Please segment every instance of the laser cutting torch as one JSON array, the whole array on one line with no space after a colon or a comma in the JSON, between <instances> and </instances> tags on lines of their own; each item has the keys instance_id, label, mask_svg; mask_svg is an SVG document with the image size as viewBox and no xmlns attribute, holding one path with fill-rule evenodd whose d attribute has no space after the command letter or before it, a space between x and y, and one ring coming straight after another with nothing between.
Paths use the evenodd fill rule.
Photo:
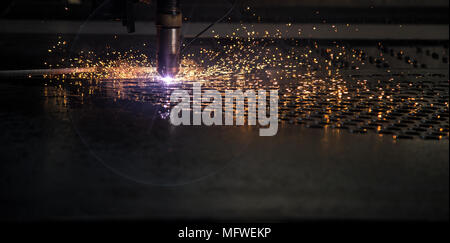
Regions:
<instances>
[{"instance_id":1,"label":"laser cutting torch","mask_svg":"<svg viewBox=\"0 0 450 243\"><path fill-rule=\"evenodd\" d=\"M179 0L157 0L156 26L157 30L157 70L160 75L164 77L174 77L178 74L180 65L180 52L181 38L182 16Z\"/></svg>"},{"instance_id":2,"label":"laser cutting torch","mask_svg":"<svg viewBox=\"0 0 450 243\"><path fill-rule=\"evenodd\" d=\"M182 16L179 0L156 0L156 17L157 41L156 60L158 73L163 77L168 78L173 78L178 74L180 66L180 56ZM117 5L121 10L122 14L121 18L124 26L126 26L129 33L133 33L135 31L134 4L138 0L117 0ZM139 2L150 3L150 0L139 0Z\"/></svg>"},{"instance_id":3,"label":"laser cutting torch","mask_svg":"<svg viewBox=\"0 0 450 243\"><path fill-rule=\"evenodd\" d=\"M174 78L178 73L180 68L181 52L181 38L182 16L180 5L180 0L156 0L156 18L157 40L157 70L160 75L165 78ZM124 8L122 13L123 25L127 26L128 32L134 32L135 28L134 26L133 3L138 0L116 0L117 1L124 1ZM234 0L233 5L225 15L207 27L193 38L184 48L192 44L199 37L213 26L226 18L234 9L237 6L238 0ZM150 3L152 0L139 0L141 2Z\"/></svg>"}]
</instances>

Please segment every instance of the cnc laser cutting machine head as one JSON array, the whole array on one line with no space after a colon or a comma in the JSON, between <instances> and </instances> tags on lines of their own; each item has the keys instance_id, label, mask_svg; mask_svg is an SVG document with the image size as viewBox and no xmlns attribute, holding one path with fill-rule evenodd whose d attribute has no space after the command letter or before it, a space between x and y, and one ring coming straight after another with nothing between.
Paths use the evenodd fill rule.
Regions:
<instances>
[{"instance_id":1,"label":"cnc laser cutting machine head","mask_svg":"<svg viewBox=\"0 0 450 243\"><path fill-rule=\"evenodd\" d=\"M180 66L180 52L181 38L182 16L179 0L157 0L156 17L157 39L157 72L163 77L173 78L178 74Z\"/></svg>"},{"instance_id":2,"label":"cnc laser cutting machine head","mask_svg":"<svg viewBox=\"0 0 450 243\"><path fill-rule=\"evenodd\" d=\"M180 68L181 38L182 16L180 5L180 0L156 0L156 21L157 37L156 64L158 73L164 78L174 78L178 73ZM139 2L150 4L152 0L113 0L113 6L120 11L123 25L127 27L127 31L131 33L135 32L134 3Z\"/></svg>"}]
</instances>

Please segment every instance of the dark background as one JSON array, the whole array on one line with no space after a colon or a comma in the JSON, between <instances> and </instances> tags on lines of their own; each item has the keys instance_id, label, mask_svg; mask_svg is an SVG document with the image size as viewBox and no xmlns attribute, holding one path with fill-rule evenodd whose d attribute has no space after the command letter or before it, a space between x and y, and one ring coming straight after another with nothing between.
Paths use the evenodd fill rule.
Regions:
<instances>
[{"instance_id":1,"label":"dark background","mask_svg":"<svg viewBox=\"0 0 450 243\"><path fill-rule=\"evenodd\" d=\"M166 234L172 234L176 222L230 222L297 223L292 229L287 225L278 226L280 231L288 229L287 235L302 229L314 237L323 233L320 229L330 229L338 235L347 230L358 229L369 234L377 234L376 227L384 223L383 230L402 234L423 229L442 232L442 224L448 224L449 210L449 171L448 136L442 140L420 139L393 141L390 136L380 137L375 134L355 134L287 125L282 127L276 137L264 139L252 137L244 155L239 155L237 162L202 180L180 186L147 185L119 176L106 168L92 154L79 136L79 122L74 126L72 107L65 104L70 93L61 92L57 85L50 85L40 77L26 78L20 77L0 76L0 221L11 226L39 229L55 228L62 232L73 227L92 231L99 224L119 231L125 221L125 228L144 230L148 227ZM294 0L274 1L244 1L225 23L265 23L274 25L287 23L310 24L330 23L386 26L390 25L448 26L448 0L412 1L356 1L351 0L333 1ZM3 28L0 32L0 70L46 68L43 61L56 60L69 54L65 51L49 58L47 50L61 36L72 44L77 33L60 35L57 29L52 33L34 33L27 24L20 25L20 21L30 21L37 25L59 21L66 23L83 23L101 5L102 1L40 1L1 1L0 24L19 23L15 29ZM448 37L434 40L391 39L388 32L384 38L379 40L357 39L353 40L317 40L323 48L332 48L336 42L352 47L364 49L377 49L381 42L396 52L389 60L398 65L391 68L406 82L442 82L448 90ZM139 106L125 102L106 111L93 107L84 114L91 119L85 125L89 131L100 128L114 132L121 122L125 124L120 133L130 139L130 148L118 148L115 152L132 153L134 145L166 141L164 124L147 139L139 134L133 134L133 121L127 115L129 111L142 112ZM187 0L181 2L186 23L213 22L231 6L228 1ZM189 145L202 145L200 137L210 135L224 138L251 134L234 130L217 134L213 131L187 130L188 135L179 139ZM207 144L203 155L212 160L228 158L232 144L227 140L220 144ZM122 49L140 45L144 41L154 42L155 36L138 36L121 33L115 47ZM137 22L154 21L154 6L140 3L135 6ZM81 35L94 49L101 50L110 39L110 35ZM93 15L93 20L117 21L122 14L114 7ZM398 60L397 55L398 50L408 50L408 55L427 65L428 69L404 65L404 59ZM391 78L375 63L366 69L374 80ZM186 177L204 173L199 169L186 170ZM260 21L244 10L247 5L261 17ZM348 72L352 75L364 75L350 68ZM99 121L104 122L104 126L88 127ZM196 46L208 47L207 39ZM306 39L305 45L314 43L315 39ZM448 115L442 123L448 128ZM280 42L280 46L289 46L289 42ZM171 154L162 150L161 156ZM425 90L433 95L438 91ZM194 151L190 155L194 156L201 153ZM407 228L397 232L396 227ZM426 75L422 80L415 76Z\"/></svg>"},{"instance_id":2,"label":"dark background","mask_svg":"<svg viewBox=\"0 0 450 243\"><path fill-rule=\"evenodd\" d=\"M244 5L250 5L254 11L263 17L260 21L273 23L280 22L319 23L325 22L330 23L378 23L393 24L408 23L425 24L448 23L448 1L443 0L419 1L369 0L359 1L355 0L327 1L298 0L262 1L251 0L247 1L240 1ZM94 0L67 1L61 0L54 0L34 1L30 0L14 1L7 0L1 2L2 12L2 18L9 19L70 20L84 20L104 1ZM199 22L216 20L230 5L229 1L225 0L210 1L206 0L184 0L182 5L185 16L191 21ZM154 20L153 4L145 4L141 3L136 6L136 20ZM256 22L254 17L244 15L234 21ZM110 13L98 18L111 18L114 13Z\"/></svg>"}]
</instances>

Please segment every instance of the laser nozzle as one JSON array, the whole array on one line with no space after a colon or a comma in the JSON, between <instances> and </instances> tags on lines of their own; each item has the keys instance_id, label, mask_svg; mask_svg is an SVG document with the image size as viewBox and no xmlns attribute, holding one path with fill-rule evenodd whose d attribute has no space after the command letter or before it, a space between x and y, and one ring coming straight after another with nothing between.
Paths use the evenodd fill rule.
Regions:
<instances>
[{"instance_id":1,"label":"laser nozzle","mask_svg":"<svg viewBox=\"0 0 450 243\"><path fill-rule=\"evenodd\" d=\"M182 16L180 8L179 0L158 0L157 5L157 18L156 22L157 32L157 70L160 75L164 77L174 77L178 74L180 66L180 56L181 36Z\"/></svg>"},{"instance_id":2,"label":"laser nozzle","mask_svg":"<svg viewBox=\"0 0 450 243\"><path fill-rule=\"evenodd\" d=\"M174 77L178 74L180 65L180 29L178 28L162 28L158 30L158 40L157 63L157 69L158 73L162 76L169 76Z\"/></svg>"}]
</instances>

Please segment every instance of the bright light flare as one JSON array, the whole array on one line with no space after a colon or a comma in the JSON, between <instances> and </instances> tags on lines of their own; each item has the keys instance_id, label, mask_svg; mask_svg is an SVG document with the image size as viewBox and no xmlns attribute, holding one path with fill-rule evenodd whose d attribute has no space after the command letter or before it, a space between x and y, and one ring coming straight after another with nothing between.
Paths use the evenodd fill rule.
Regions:
<instances>
[{"instance_id":1,"label":"bright light flare","mask_svg":"<svg viewBox=\"0 0 450 243\"><path fill-rule=\"evenodd\" d=\"M172 84L175 80L176 79L170 76L163 76L165 77L161 77L161 79L164 83L168 84Z\"/></svg>"}]
</instances>

